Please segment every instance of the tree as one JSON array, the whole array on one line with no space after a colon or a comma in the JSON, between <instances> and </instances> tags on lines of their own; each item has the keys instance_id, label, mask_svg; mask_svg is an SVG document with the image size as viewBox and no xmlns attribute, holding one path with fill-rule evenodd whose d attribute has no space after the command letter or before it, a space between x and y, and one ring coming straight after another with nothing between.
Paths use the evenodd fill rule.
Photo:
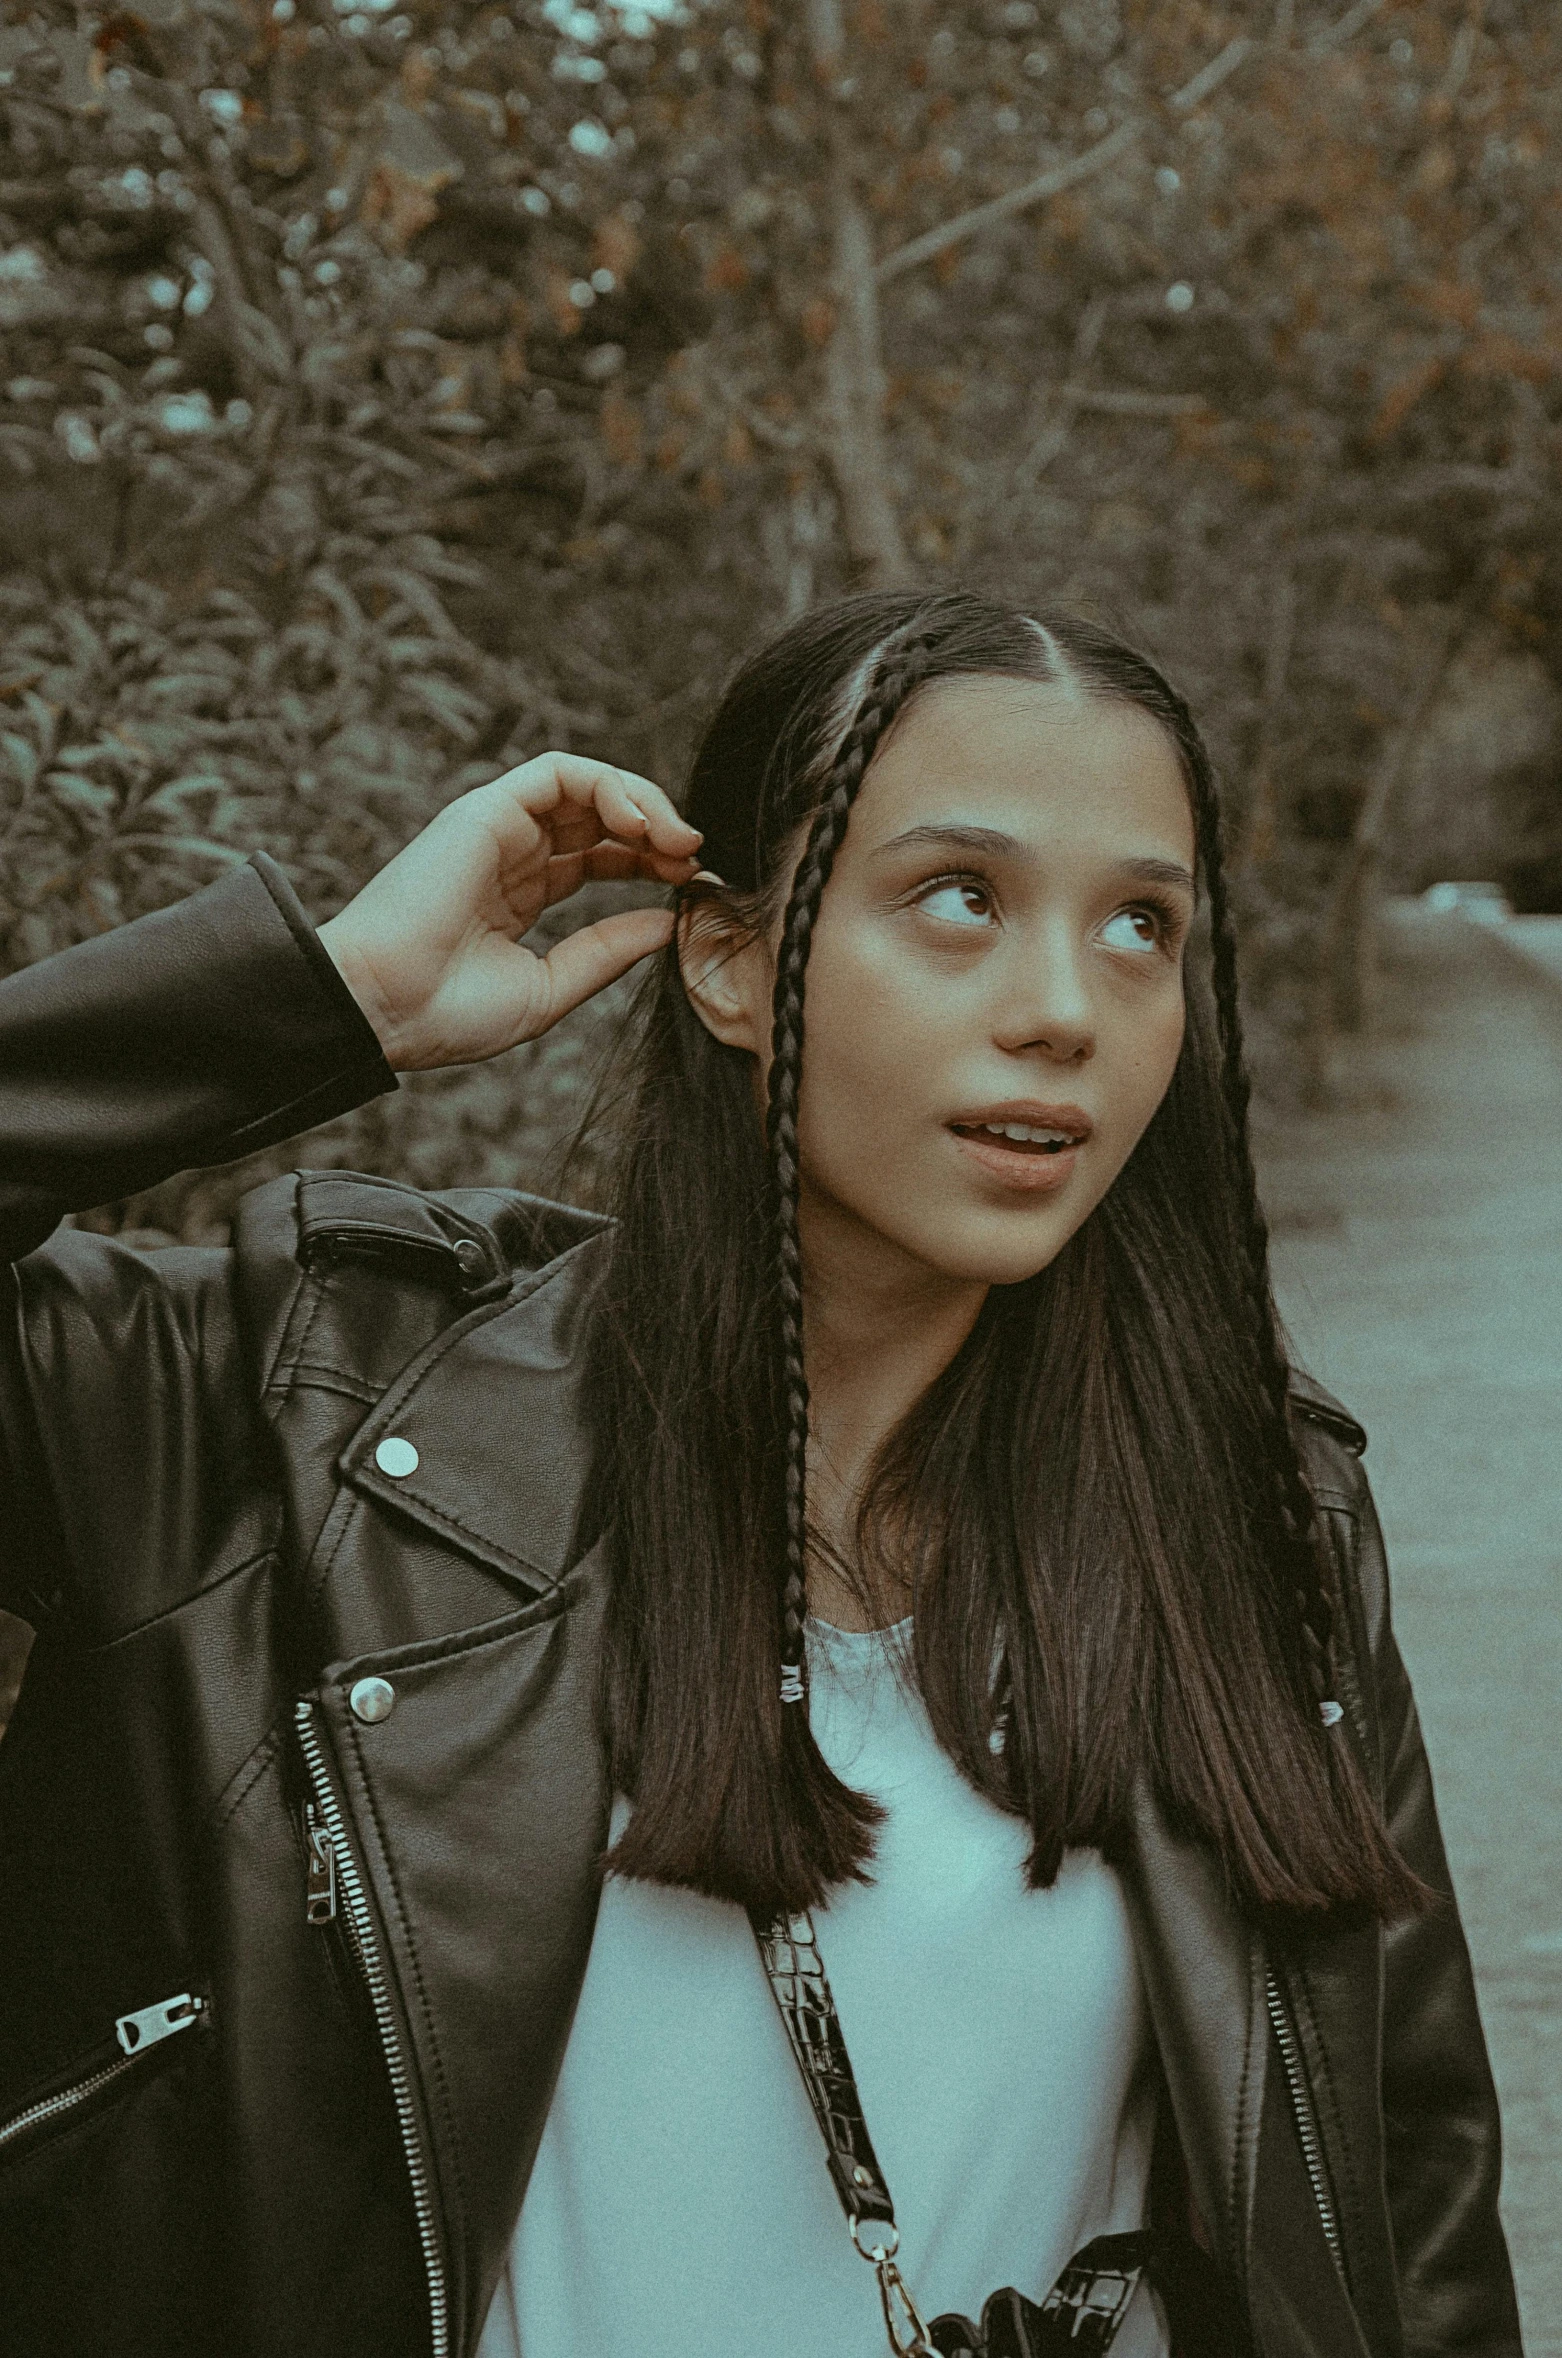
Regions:
<instances>
[{"instance_id":1,"label":"tree","mask_svg":"<svg viewBox=\"0 0 1562 2358\"><path fill-rule=\"evenodd\" d=\"M1509 0L1230 8L1104 0L807 0L615 5L174 0L98 15L52 0L3 36L0 317L9 351L0 506L12 548L39 552L5 581L12 812L0 858L12 961L169 896L255 840L287 860L314 906L332 905L448 791L553 737L671 770L728 660L771 619L849 582L967 576L1098 601L1152 640L1196 691L1231 782L1250 959L1275 1043L1316 1028L1328 1009L1305 985L1320 939L1354 962L1352 837L1457 609L1549 651L1556 636L1555 12Z\"/></svg>"}]
</instances>

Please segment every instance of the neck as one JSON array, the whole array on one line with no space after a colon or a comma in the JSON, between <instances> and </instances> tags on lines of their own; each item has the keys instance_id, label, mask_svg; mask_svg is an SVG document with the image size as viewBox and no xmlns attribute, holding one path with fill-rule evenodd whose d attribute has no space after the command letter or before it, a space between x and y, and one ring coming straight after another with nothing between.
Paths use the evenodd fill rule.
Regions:
<instances>
[{"instance_id":1,"label":"neck","mask_svg":"<svg viewBox=\"0 0 1562 2358\"><path fill-rule=\"evenodd\" d=\"M854 1561L856 1516L869 1470L887 1437L948 1366L973 1329L989 1287L982 1281L946 1277L807 1199L806 1191L798 1212L805 1271L805 1356L811 1408L808 1474L810 1518L845 1563ZM810 1567L809 1602L814 1612L844 1628L867 1628L894 1620L907 1610L907 1589L883 1571L873 1574L861 1595L825 1562Z\"/></svg>"}]
</instances>

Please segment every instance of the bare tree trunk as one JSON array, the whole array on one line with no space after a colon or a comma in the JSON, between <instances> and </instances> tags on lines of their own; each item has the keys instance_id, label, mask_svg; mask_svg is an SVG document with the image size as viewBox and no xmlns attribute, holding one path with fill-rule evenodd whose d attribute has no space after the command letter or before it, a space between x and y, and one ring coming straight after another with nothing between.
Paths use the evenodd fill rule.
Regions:
<instances>
[{"instance_id":1,"label":"bare tree trunk","mask_svg":"<svg viewBox=\"0 0 1562 2358\"><path fill-rule=\"evenodd\" d=\"M844 33L838 0L808 0L808 24L813 63L828 106L829 196L835 318L824 360L825 384L824 446L839 498L848 550L854 568L870 587L891 587L914 578L895 507L884 427L885 378L878 287L871 229L855 183L842 88Z\"/></svg>"},{"instance_id":2,"label":"bare tree trunk","mask_svg":"<svg viewBox=\"0 0 1562 2358\"><path fill-rule=\"evenodd\" d=\"M1315 1105L1325 1098L1328 1045L1334 1034L1360 1032L1369 1020L1376 967L1376 923L1383 865L1397 798L1452 666L1467 641L1475 616L1467 608L1444 620L1417 681L1407 710L1384 744L1331 892L1321 931L1307 1046L1306 1095Z\"/></svg>"},{"instance_id":3,"label":"bare tree trunk","mask_svg":"<svg viewBox=\"0 0 1562 2358\"><path fill-rule=\"evenodd\" d=\"M1276 828L1274 761L1279 718L1287 690L1295 635L1297 590L1289 552L1283 557L1273 579L1258 729L1241 840L1234 868L1245 879L1253 879L1273 851Z\"/></svg>"}]
</instances>

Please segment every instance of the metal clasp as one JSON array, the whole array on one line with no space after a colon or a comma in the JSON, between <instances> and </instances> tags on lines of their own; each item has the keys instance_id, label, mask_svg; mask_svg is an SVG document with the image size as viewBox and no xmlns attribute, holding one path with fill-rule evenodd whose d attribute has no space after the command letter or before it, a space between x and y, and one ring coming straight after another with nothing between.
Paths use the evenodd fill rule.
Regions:
<instances>
[{"instance_id":1,"label":"metal clasp","mask_svg":"<svg viewBox=\"0 0 1562 2358\"><path fill-rule=\"evenodd\" d=\"M875 2262L886 2327L891 2347L899 2358L939 2358L931 2342L927 2327L893 2258L887 2256Z\"/></svg>"},{"instance_id":2,"label":"metal clasp","mask_svg":"<svg viewBox=\"0 0 1562 2358\"><path fill-rule=\"evenodd\" d=\"M119 2044L127 2055L135 2053L193 2025L205 2009L206 2000L197 1994L182 1993L160 2003L117 2018L115 2027Z\"/></svg>"},{"instance_id":3,"label":"metal clasp","mask_svg":"<svg viewBox=\"0 0 1562 2358\"><path fill-rule=\"evenodd\" d=\"M895 2260L900 2235L894 2221L873 2220L862 2222L853 2216L847 2224L857 2253L875 2267L890 2348L898 2358L939 2358L923 2319ZM859 2241L858 2226L863 2223L878 2239L870 2245Z\"/></svg>"}]
</instances>

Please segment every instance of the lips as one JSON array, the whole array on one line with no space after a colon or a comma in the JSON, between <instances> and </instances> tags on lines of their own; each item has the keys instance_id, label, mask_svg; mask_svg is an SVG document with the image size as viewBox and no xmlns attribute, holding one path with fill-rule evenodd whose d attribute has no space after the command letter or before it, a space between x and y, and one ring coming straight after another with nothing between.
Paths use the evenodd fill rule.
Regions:
<instances>
[{"instance_id":1,"label":"lips","mask_svg":"<svg viewBox=\"0 0 1562 2358\"><path fill-rule=\"evenodd\" d=\"M947 1124L967 1158L1006 1186L1027 1192L1062 1187L1074 1169L1078 1150L1090 1136L1093 1124L1080 1108L1070 1105L1049 1105L1031 1101L1014 1101L971 1110Z\"/></svg>"},{"instance_id":2,"label":"lips","mask_svg":"<svg viewBox=\"0 0 1562 2358\"><path fill-rule=\"evenodd\" d=\"M1083 1143L1093 1128L1089 1116L1073 1105L1050 1105L1032 1101L1011 1101L961 1114L948 1125L960 1137L992 1141L995 1145L1026 1154L1064 1152Z\"/></svg>"}]
</instances>

